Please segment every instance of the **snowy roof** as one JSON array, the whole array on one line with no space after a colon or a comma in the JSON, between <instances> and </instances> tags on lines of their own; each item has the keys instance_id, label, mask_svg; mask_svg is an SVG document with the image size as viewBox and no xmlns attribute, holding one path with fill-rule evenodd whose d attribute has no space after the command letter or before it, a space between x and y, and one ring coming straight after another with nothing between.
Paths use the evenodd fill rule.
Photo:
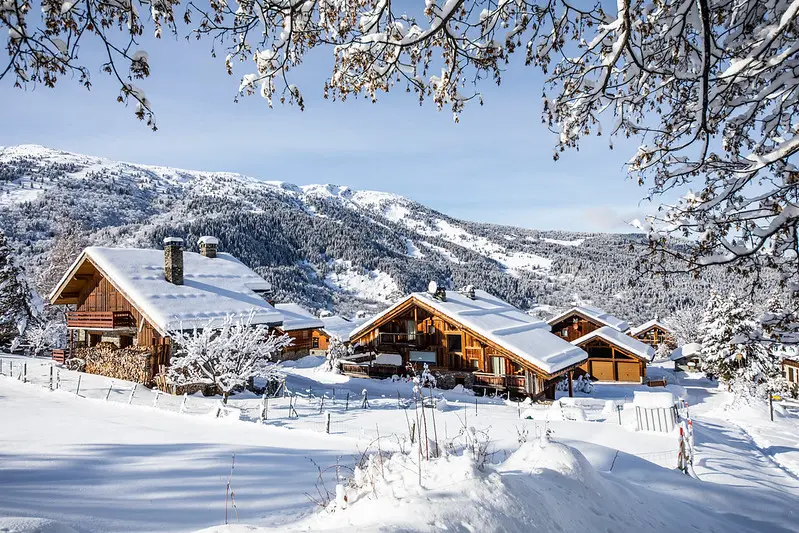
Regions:
<instances>
[{"instance_id":1,"label":"snowy roof","mask_svg":"<svg viewBox=\"0 0 799 533\"><path fill-rule=\"evenodd\" d=\"M319 320L321 320L323 324L322 330L328 335L343 341L348 341L350 332L363 320L361 320L354 322L343 317L335 315L331 316L323 317Z\"/></svg>"},{"instance_id":2,"label":"snowy roof","mask_svg":"<svg viewBox=\"0 0 799 533\"><path fill-rule=\"evenodd\" d=\"M551 325L561 320L571 314L575 312L579 313L602 324L606 325L623 332L629 329L628 323L598 308L591 306L578 306L572 308L565 312L550 319L547 323Z\"/></svg>"},{"instance_id":3,"label":"snowy roof","mask_svg":"<svg viewBox=\"0 0 799 533\"><path fill-rule=\"evenodd\" d=\"M659 391L655 392L651 391L633 391L633 405L636 407L640 407L646 409L669 409L673 407L676 402L676 400L672 392L664 391Z\"/></svg>"},{"instance_id":4,"label":"snowy roof","mask_svg":"<svg viewBox=\"0 0 799 533\"><path fill-rule=\"evenodd\" d=\"M279 303L274 305L275 309L283 316L283 323L279 328L284 331L292 331L306 329L319 329L323 327L323 322L301 306L295 303Z\"/></svg>"},{"instance_id":5,"label":"snowy roof","mask_svg":"<svg viewBox=\"0 0 799 533\"><path fill-rule=\"evenodd\" d=\"M674 349L669 358L669 359L673 361L681 359L687 357L699 357L701 353L701 344L697 343L689 343Z\"/></svg>"},{"instance_id":6,"label":"snowy roof","mask_svg":"<svg viewBox=\"0 0 799 533\"><path fill-rule=\"evenodd\" d=\"M572 341L573 344L578 345L594 338L599 337L621 348L642 359L651 360L655 354L654 348L645 343L614 328L608 326L604 326Z\"/></svg>"},{"instance_id":7,"label":"snowy roof","mask_svg":"<svg viewBox=\"0 0 799 533\"><path fill-rule=\"evenodd\" d=\"M480 335L545 372L551 374L584 361L588 357L584 351L551 333L547 324L532 317L508 303L482 290L475 290L475 298L472 299L455 291L446 291L446 301L442 301L425 292L412 293L357 328L351 333L350 338L363 331L386 315L409 300L414 299Z\"/></svg>"},{"instance_id":8,"label":"snowy roof","mask_svg":"<svg viewBox=\"0 0 799 533\"><path fill-rule=\"evenodd\" d=\"M648 330L653 327L657 327L664 331L670 331L670 329L656 318L651 320L650 320L641 325L631 329L629 333L634 336L635 336Z\"/></svg>"},{"instance_id":9,"label":"snowy roof","mask_svg":"<svg viewBox=\"0 0 799 533\"><path fill-rule=\"evenodd\" d=\"M102 272L162 334L171 330L201 328L222 320L229 315L246 319L252 312L252 324L280 325L284 317L254 291L269 291L272 285L230 254L220 253L213 259L194 252L183 251L184 283L177 286L164 278L164 251L156 249L88 247L80 255L50 296L51 302L56 297L65 283L87 258Z\"/></svg>"}]
</instances>

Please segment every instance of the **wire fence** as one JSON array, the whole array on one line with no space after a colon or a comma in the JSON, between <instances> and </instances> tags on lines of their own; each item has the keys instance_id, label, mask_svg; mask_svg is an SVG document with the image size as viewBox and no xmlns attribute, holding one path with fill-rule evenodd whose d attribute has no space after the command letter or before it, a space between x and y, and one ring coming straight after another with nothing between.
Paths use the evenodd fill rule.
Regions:
<instances>
[{"instance_id":1,"label":"wire fence","mask_svg":"<svg viewBox=\"0 0 799 533\"><path fill-rule=\"evenodd\" d=\"M284 386L279 389L277 396L257 396L251 393L238 394L224 406L218 397L206 397L199 395L173 395L130 382L117 380L100 375L70 370L50 360L0 355L0 375L51 390L75 395L79 397L171 412L189 416L227 418L293 429L301 429L371 441L391 433L387 428L402 428L411 433L415 409L434 406L438 399L426 396L422 399L404 396L398 391L395 398L385 394L371 398L366 390L358 394L349 389L334 386L291 390ZM489 428L495 416L518 419L522 426L527 426L531 438L546 433L552 406L523 404L507 405L497 402L489 412L475 400L474 404L450 402L448 408L434 415L440 417L438 430L445 439L455 434L466 424L482 416ZM631 416L633 411L622 409L624 400L611 402L594 399L569 399L560 410L561 421L594 422L622 422L622 415ZM635 454L646 460L668 468L674 468L677 449L670 451ZM372 412L374 416L363 416L366 411ZM510 431L519 431L514 424ZM381 424L386 426L381 436Z\"/></svg>"}]
</instances>

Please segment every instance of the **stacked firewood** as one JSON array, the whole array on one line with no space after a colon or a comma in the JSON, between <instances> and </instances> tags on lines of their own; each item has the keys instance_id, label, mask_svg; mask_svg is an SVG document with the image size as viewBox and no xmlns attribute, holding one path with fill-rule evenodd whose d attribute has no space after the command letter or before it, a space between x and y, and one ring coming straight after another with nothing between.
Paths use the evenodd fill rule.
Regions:
<instances>
[{"instance_id":1,"label":"stacked firewood","mask_svg":"<svg viewBox=\"0 0 799 533\"><path fill-rule=\"evenodd\" d=\"M149 360L152 352L146 347L139 347L133 346L120 349L113 343L102 343L90 348L79 348L76 352L76 357L85 362L84 372L97 374L124 380L147 384L153 376L149 376Z\"/></svg>"}]
</instances>

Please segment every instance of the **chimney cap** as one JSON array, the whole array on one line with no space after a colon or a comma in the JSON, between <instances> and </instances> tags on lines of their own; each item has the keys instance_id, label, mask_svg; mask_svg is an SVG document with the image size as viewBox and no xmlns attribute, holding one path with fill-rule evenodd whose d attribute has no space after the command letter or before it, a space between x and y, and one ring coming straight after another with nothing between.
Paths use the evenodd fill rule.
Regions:
<instances>
[{"instance_id":1,"label":"chimney cap","mask_svg":"<svg viewBox=\"0 0 799 533\"><path fill-rule=\"evenodd\" d=\"M184 243L183 239L179 237L166 237L163 239L163 243L165 246L174 245L182 246Z\"/></svg>"},{"instance_id":2,"label":"chimney cap","mask_svg":"<svg viewBox=\"0 0 799 533\"><path fill-rule=\"evenodd\" d=\"M220 244L218 238L211 236L203 236L199 238L198 243L203 244L216 245Z\"/></svg>"}]
</instances>

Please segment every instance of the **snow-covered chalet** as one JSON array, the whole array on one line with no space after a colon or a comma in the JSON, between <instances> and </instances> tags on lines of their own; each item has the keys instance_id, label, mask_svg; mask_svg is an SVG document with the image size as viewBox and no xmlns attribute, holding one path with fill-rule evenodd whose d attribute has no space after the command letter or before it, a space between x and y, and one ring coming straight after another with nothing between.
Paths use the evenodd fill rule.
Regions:
<instances>
[{"instance_id":1,"label":"snow-covered chalet","mask_svg":"<svg viewBox=\"0 0 799 533\"><path fill-rule=\"evenodd\" d=\"M548 323L553 333L588 352L588 360L581 364L578 374L587 373L594 379L602 381L643 382L646 376L646 365L654 356L654 349L649 345L630 335L630 328L627 322L593 306L578 306L570 309L550 319Z\"/></svg>"},{"instance_id":2,"label":"snow-covered chalet","mask_svg":"<svg viewBox=\"0 0 799 533\"><path fill-rule=\"evenodd\" d=\"M254 324L282 328L296 340L304 339L308 331L323 325L306 311L293 304L272 306L269 299L271 284L230 254L217 252L218 239L204 236L198 241L199 253L184 251L181 238L169 237L164 240L164 249L87 247L70 267L49 296L51 304L72 306L67 313L68 347L61 357L73 356L78 348L92 348L102 343L120 349L131 348L147 354L147 368L140 381L150 382L162 366L170 363L170 331L200 329L223 321L228 316L250 320Z\"/></svg>"},{"instance_id":3,"label":"snow-covered chalet","mask_svg":"<svg viewBox=\"0 0 799 533\"><path fill-rule=\"evenodd\" d=\"M535 319L507 302L482 290L468 288L462 291L447 291L431 285L431 291L411 293L358 327L350 335L350 341L357 354L341 364L342 370L347 374L381 377L404 373L408 364L420 372L425 364L438 379L439 386L450 387L461 385L479 390L554 399L556 383L567 376L570 385L572 372L588 358L587 352L552 334L547 323Z\"/></svg>"}]
</instances>

